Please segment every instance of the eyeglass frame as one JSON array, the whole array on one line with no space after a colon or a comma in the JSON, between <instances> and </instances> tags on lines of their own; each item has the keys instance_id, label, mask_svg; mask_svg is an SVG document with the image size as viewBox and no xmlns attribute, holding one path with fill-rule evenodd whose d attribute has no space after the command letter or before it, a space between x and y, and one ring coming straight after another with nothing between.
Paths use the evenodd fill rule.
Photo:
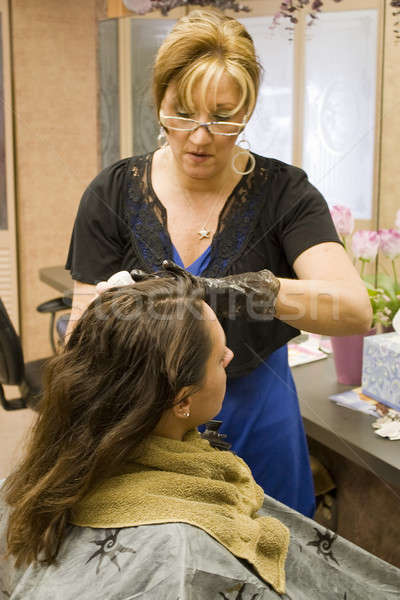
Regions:
<instances>
[{"instance_id":1,"label":"eyeglass frame","mask_svg":"<svg viewBox=\"0 0 400 600\"><path fill-rule=\"evenodd\" d=\"M170 115L165 115L160 111L159 115L160 119L160 125L166 129L170 129L174 131L182 131L191 132L195 131L200 127L206 127L208 132L213 135L234 136L239 135L247 123L247 113L244 117L244 121L241 123L227 121L207 122L200 122L194 119ZM162 123L162 119L176 119L184 121L191 121L197 124L191 129L182 129L176 128L166 125ZM217 125L222 123L239 126L242 128L236 133L232 133L214 132L210 131L209 126L212 125Z\"/></svg>"}]
</instances>

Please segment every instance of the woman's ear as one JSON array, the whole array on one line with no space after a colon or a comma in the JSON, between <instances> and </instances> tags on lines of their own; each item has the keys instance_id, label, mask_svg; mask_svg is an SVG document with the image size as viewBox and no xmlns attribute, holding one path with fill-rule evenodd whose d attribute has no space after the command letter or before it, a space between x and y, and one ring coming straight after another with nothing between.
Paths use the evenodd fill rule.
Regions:
<instances>
[{"instance_id":1,"label":"woman's ear","mask_svg":"<svg viewBox=\"0 0 400 600\"><path fill-rule=\"evenodd\" d=\"M192 401L191 397L188 393L189 389L184 387L179 393L172 408L172 410L175 416L180 419L185 419L190 417Z\"/></svg>"}]
</instances>

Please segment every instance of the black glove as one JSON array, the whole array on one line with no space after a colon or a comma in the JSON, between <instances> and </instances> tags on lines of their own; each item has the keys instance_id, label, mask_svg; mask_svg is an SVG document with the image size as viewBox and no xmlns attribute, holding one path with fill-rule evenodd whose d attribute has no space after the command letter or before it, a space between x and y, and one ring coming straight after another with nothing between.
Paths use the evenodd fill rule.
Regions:
<instances>
[{"instance_id":1,"label":"black glove","mask_svg":"<svg viewBox=\"0 0 400 600\"><path fill-rule=\"evenodd\" d=\"M133 280L138 281L154 277L171 276L189 277L196 286L204 288L205 300L216 313L219 318L234 319L239 316L246 318L263 320L272 318L275 314L275 305L281 284L271 271L266 269L256 272L250 272L218 278L207 278L194 276L171 261L166 259L162 264L163 271L151 275L139 270L130 271Z\"/></svg>"}]
</instances>

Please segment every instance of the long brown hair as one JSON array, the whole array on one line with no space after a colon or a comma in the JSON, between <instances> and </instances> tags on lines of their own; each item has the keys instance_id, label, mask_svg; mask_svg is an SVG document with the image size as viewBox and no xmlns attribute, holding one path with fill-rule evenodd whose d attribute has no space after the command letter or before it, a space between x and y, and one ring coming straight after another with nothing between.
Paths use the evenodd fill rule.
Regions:
<instances>
[{"instance_id":1,"label":"long brown hair","mask_svg":"<svg viewBox=\"0 0 400 600\"><path fill-rule=\"evenodd\" d=\"M8 526L8 552L15 556L17 566L35 562L54 563L67 528L70 510L100 478L115 472L134 451L140 452L140 446L156 425L164 411L173 405L181 388L196 389L204 377L206 362L211 350L211 343L202 313L201 290L196 290L190 276L141 280L134 285L105 292L89 306L77 324L63 353L51 359L45 374L44 391L37 418L25 456L17 470L9 476L4 486L5 500L12 508Z\"/></svg>"}]
</instances>

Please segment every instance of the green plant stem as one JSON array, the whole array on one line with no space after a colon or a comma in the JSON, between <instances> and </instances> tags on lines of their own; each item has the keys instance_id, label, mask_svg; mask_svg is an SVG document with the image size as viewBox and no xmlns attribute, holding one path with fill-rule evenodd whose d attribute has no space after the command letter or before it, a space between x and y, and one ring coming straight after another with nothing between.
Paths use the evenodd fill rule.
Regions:
<instances>
[{"instance_id":1,"label":"green plant stem","mask_svg":"<svg viewBox=\"0 0 400 600\"><path fill-rule=\"evenodd\" d=\"M394 258L392 261L392 265L394 278L394 283L395 289L396 295L398 291L398 282L396 269L395 264Z\"/></svg>"},{"instance_id":2,"label":"green plant stem","mask_svg":"<svg viewBox=\"0 0 400 600\"><path fill-rule=\"evenodd\" d=\"M359 260L361 260L361 264L360 277L363 278L365 266L366 261L362 259Z\"/></svg>"}]
</instances>

